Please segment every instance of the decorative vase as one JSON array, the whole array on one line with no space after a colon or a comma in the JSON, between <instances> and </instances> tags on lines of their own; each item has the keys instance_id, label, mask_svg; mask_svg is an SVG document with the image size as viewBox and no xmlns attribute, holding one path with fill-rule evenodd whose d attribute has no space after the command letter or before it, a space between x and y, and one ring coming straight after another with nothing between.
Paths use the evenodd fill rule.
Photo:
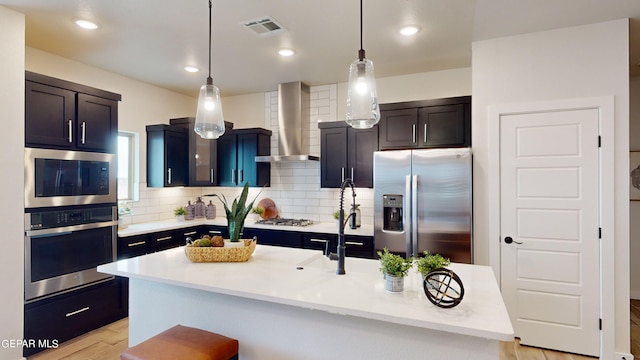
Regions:
<instances>
[{"instance_id":1,"label":"decorative vase","mask_svg":"<svg viewBox=\"0 0 640 360\"><path fill-rule=\"evenodd\" d=\"M404 289L404 277L397 277L389 274L385 274L386 287L386 291L394 293L402 292Z\"/></svg>"},{"instance_id":2,"label":"decorative vase","mask_svg":"<svg viewBox=\"0 0 640 360\"><path fill-rule=\"evenodd\" d=\"M176 215L176 220L180 222L183 221L185 221L185 215Z\"/></svg>"}]
</instances>

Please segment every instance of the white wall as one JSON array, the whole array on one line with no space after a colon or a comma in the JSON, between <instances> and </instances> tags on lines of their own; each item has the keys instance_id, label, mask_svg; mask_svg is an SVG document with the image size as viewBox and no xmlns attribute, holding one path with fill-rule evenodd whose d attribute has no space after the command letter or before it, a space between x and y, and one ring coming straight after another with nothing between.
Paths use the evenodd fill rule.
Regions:
<instances>
[{"instance_id":1,"label":"white wall","mask_svg":"<svg viewBox=\"0 0 640 360\"><path fill-rule=\"evenodd\" d=\"M605 240L615 242L615 267L603 281L615 284L615 351L629 352L629 246L628 155L629 150L628 23L627 19L610 22L477 42L473 44L473 114L472 130L474 153L474 228L476 259L477 263L492 264L499 260L489 258L489 223L497 214L489 214L487 193L491 183L500 180L487 177L489 140L487 110L490 105L588 97L611 95L615 96L615 138L602 141L613 141L615 149L615 191L614 238ZM612 331L605 327L604 331L610 336Z\"/></svg>"},{"instance_id":2,"label":"white wall","mask_svg":"<svg viewBox=\"0 0 640 360\"><path fill-rule=\"evenodd\" d=\"M0 207L0 220L2 231L0 258L0 282L2 286L2 298L0 309L0 341L23 339L23 308L24 304L23 291L24 247L22 207L24 203L23 191L24 183L23 147L24 141L24 84L25 20L24 15L0 6L0 23L2 27L0 34L0 111L0 117L3 121L3 135L0 144L2 171L3 175L0 179L0 196L4 206ZM22 359L22 348L14 348L2 346L0 350L0 359Z\"/></svg>"},{"instance_id":3,"label":"white wall","mask_svg":"<svg viewBox=\"0 0 640 360\"><path fill-rule=\"evenodd\" d=\"M630 78L630 96L629 145L630 151L640 151L640 100L640 76ZM640 221L635 221L640 218L640 201L630 201L630 259L636 259L640 254ZM630 294L632 299L640 299L640 261L630 261Z\"/></svg>"}]
</instances>

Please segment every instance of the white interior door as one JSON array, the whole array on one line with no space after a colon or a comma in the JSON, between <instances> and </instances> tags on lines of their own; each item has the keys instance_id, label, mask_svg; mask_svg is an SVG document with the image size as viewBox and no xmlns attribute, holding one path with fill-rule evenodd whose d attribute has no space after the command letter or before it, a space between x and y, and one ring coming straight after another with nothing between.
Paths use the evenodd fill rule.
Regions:
<instances>
[{"instance_id":1,"label":"white interior door","mask_svg":"<svg viewBox=\"0 0 640 360\"><path fill-rule=\"evenodd\" d=\"M600 313L599 298L599 226L598 109L578 109L505 115L500 118L501 274L502 291L516 334L522 344L594 356L598 356L600 347L599 324Z\"/></svg>"}]
</instances>

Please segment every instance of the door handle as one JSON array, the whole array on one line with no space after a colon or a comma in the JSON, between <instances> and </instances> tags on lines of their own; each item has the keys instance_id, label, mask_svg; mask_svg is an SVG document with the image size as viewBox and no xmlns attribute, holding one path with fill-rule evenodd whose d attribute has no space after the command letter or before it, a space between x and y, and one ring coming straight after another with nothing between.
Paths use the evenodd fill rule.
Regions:
<instances>
[{"instance_id":1,"label":"door handle","mask_svg":"<svg viewBox=\"0 0 640 360\"><path fill-rule=\"evenodd\" d=\"M414 143L418 142L416 140L417 135L416 132L416 124L412 124L412 143L416 144Z\"/></svg>"},{"instance_id":2,"label":"door handle","mask_svg":"<svg viewBox=\"0 0 640 360\"><path fill-rule=\"evenodd\" d=\"M71 143L73 142L73 124L71 119L69 119L67 125L68 123L68 142Z\"/></svg>"},{"instance_id":3,"label":"door handle","mask_svg":"<svg viewBox=\"0 0 640 360\"><path fill-rule=\"evenodd\" d=\"M81 125L81 143L84 144L85 144L86 132L86 122L83 121Z\"/></svg>"},{"instance_id":4,"label":"door handle","mask_svg":"<svg viewBox=\"0 0 640 360\"><path fill-rule=\"evenodd\" d=\"M504 242L507 244L515 243L516 244L524 244L521 242L515 241L509 236L508 236L504 238Z\"/></svg>"}]
</instances>

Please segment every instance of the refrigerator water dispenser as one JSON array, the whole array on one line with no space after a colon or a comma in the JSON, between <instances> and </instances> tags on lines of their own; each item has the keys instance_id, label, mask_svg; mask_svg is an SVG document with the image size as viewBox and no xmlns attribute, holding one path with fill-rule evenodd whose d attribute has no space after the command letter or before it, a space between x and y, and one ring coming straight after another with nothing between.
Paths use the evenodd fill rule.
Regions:
<instances>
[{"instance_id":1,"label":"refrigerator water dispenser","mask_svg":"<svg viewBox=\"0 0 640 360\"><path fill-rule=\"evenodd\" d=\"M403 232L403 195L396 195L384 194L383 197L383 214L384 218L383 225L383 230L388 231L394 231Z\"/></svg>"}]
</instances>

